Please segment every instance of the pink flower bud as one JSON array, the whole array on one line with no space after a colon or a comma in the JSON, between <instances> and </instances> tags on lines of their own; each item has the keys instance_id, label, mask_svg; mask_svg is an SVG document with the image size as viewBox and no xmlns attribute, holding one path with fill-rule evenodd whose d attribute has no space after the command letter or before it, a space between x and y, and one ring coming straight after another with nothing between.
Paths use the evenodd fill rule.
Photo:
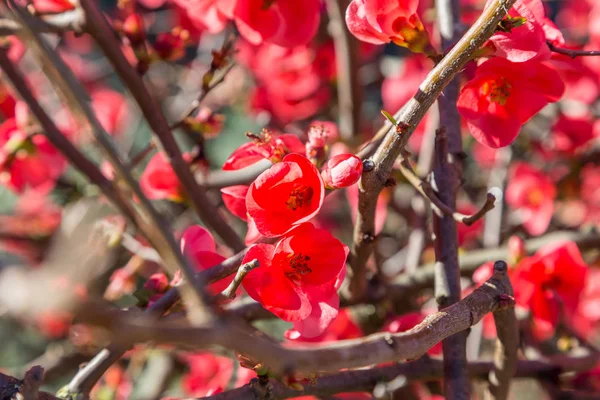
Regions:
<instances>
[{"instance_id":1,"label":"pink flower bud","mask_svg":"<svg viewBox=\"0 0 600 400\"><path fill-rule=\"evenodd\" d=\"M350 154L341 154L330 159L323 168L321 175L326 187L332 189L342 188L350 186L357 182L361 175L363 167L362 162L358 157Z\"/></svg>"},{"instance_id":2,"label":"pink flower bud","mask_svg":"<svg viewBox=\"0 0 600 400\"><path fill-rule=\"evenodd\" d=\"M168 289L169 285L169 281L166 275L162 273L156 273L149 277L145 284L144 283L144 288L150 291L158 293L164 293Z\"/></svg>"}]
</instances>

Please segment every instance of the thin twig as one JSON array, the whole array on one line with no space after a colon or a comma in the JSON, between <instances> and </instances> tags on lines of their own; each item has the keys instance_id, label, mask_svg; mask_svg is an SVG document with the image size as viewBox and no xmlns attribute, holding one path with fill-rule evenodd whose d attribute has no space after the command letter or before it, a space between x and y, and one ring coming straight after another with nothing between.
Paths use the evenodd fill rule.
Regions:
<instances>
[{"instance_id":1,"label":"thin twig","mask_svg":"<svg viewBox=\"0 0 600 400\"><path fill-rule=\"evenodd\" d=\"M257 259L251 261L240 266L233 280L230 285L218 296L228 300L235 299L237 290L241 284L246 275L252 270L260 266L260 265Z\"/></svg>"},{"instance_id":2,"label":"thin twig","mask_svg":"<svg viewBox=\"0 0 600 400\"><path fill-rule=\"evenodd\" d=\"M493 209L495 205L496 197L491 193L487 193L486 201L478 211L471 215L462 214L447 205L437 196L430 183L421 179L417 176L406 158L403 158L400 164L400 170L407 180L422 196L430 201L434 207L444 214L453 217L456 222L460 222L468 226L472 225L479 220L489 211Z\"/></svg>"},{"instance_id":3,"label":"thin twig","mask_svg":"<svg viewBox=\"0 0 600 400\"><path fill-rule=\"evenodd\" d=\"M446 86L471 58L473 54L495 32L497 25L516 0L497 0L490 3L475 23L462 38L433 69L428 75L414 96L394 117L402 129L394 129L389 121L380 131L383 138L372 158L373 168L365 168L359 185L359 207L354 233L354 239L352 247L352 275L350 283L350 291L354 297L361 297L366 289L366 263L373 249L374 229L374 220L376 201L392 170L394 163L422 118Z\"/></svg>"},{"instance_id":4,"label":"thin twig","mask_svg":"<svg viewBox=\"0 0 600 400\"><path fill-rule=\"evenodd\" d=\"M157 137L175 172L196 212L203 221L220 236L223 241L235 251L241 251L245 246L237 234L226 222L221 216L204 191L197 183L175 140L163 113L158 105L150 94L142 79L123 54L110 26L94 1L90 0L80 0L86 15L86 29L102 50L113 66L123 82L129 89Z\"/></svg>"},{"instance_id":5,"label":"thin twig","mask_svg":"<svg viewBox=\"0 0 600 400\"><path fill-rule=\"evenodd\" d=\"M551 51L560 54L569 56L573 59L580 56L600 56L600 50L578 50L558 47L554 45L551 41L547 41L547 44Z\"/></svg>"},{"instance_id":6,"label":"thin twig","mask_svg":"<svg viewBox=\"0 0 600 400\"><path fill-rule=\"evenodd\" d=\"M515 314L514 306L514 294L509 292L504 299L504 306L499 307L493 314L497 333L497 337L494 358L494 369L490 372L489 383L489 387L485 397L496 400L503 400L507 398L510 386L510 382L515 374L517 367L517 354L519 346L519 335L517 318ZM507 264L502 261L497 261L494 266L494 270L501 269L508 270Z\"/></svg>"},{"instance_id":7,"label":"thin twig","mask_svg":"<svg viewBox=\"0 0 600 400\"><path fill-rule=\"evenodd\" d=\"M338 108L340 133L343 139L350 139L359 133L362 99L362 88L359 76L359 42L349 31L346 25L344 17L346 9L351 1L347 0L327 0L326 4L329 18L329 31L333 39L336 57L337 85Z\"/></svg>"}]
</instances>

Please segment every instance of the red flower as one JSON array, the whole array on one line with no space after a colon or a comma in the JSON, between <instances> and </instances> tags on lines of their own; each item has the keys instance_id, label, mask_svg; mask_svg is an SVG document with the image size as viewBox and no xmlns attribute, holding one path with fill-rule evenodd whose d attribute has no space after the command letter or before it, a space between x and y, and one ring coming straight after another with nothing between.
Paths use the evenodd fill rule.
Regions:
<instances>
[{"instance_id":1,"label":"red flower","mask_svg":"<svg viewBox=\"0 0 600 400\"><path fill-rule=\"evenodd\" d=\"M586 219L588 223L595 224L600 224L600 166L586 165L581 171L581 176L582 182L580 191L580 195L587 207Z\"/></svg>"},{"instance_id":2,"label":"red flower","mask_svg":"<svg viewBox=\"0 0 600 400\"><path fill-rule=\"evenodd\" d=\"M13 117L3 122L0 126L0 182L18 193L23 193L27 188L42 189L54 187L55 182L60 176L66 167L66 162L62 155L48 141L44 135L40 134L30 136L25 133L26 126ZM16 109L23 104L18 102Z\"/></svg>"},{"instance_id":3,"label":"red flower","mask_svg":"<svg viewBox=\"0 0 600 400\"><path fill-rule=\"evenodd\" d=\"M246 197L249 187L250 186L244 185L237 185L226 187L221 189L222 197L225 207L234 215L245 221L248 221L246 206Z\"/></svg>"},{"instance_id":4,"label":"red flower","mask_svg":"<svg viewBox=\"0 0 600 400\"><path fill-rule=\"evenodd\" d=\"M251 135L252 141L242 145L231 154L225 162L222 168L224 170L237 170L251 165L264 159L267 159L275 163L281 161L286 154L295 153L304 154L304 146L298 137L293 134L286 134L276 135L267 130L263 130L260 135Z\"/></svg>"},{"instance_id":5,"label":"red flower","mask_svg":"<svg viewBox=\"0 0 600 400\"><path fill-rule=\"evenodd\" d=\"M166 199L177 202L183 202L183 190L178 178L173 170L169 161L164 153L160 152L154 155L150 160L140 178L140 186L142 190L148 198L153 200Z\"/></svg>"},{"instance_id":6,"label":"red flower","mask_svg":"<svg viewBox=\"0 0 600 400\"><path fill-rule=\"evenodd\" d=\"M300 2L293 0L279 0L275 1L255 0L238 0L233 10L233 15L241 35L252 44L259 44L264 41L285 47L292 47L308 43L316 34L320 20L320 0L307 0Z\"/></svg>"},{"instance_id":7,"label":"red flower","mask_svg":"<svg viewBox=\"0 0 600 400\"><path fill-rule=\"evenodd\" d=\"M226 26L229 19L225 12L227 7L219 3L227 3L223 0L198 0L194 1L186 0L172 0L177 6L181 7L197 29L207 30L211 33L217 33L222 31Z\"/></svg>"},{"instance_id":8,"label":"red flower","mask_svg":"<svg viewBox=\"0 0 600 400\"><path fill-rule=\"evenodd\" d=\"M239 52L237 58L254 72L259 85L253 95L252 104L254 108L268 111L283 125L295 120L300 120L310 117L321 108L326 106L330 96L331 66L335 64L335 54L329 41L319 45L309 45L286 48L270 44L264 44L258 47L242 42L238 47Z\"/></svg>"},{"instance_id":9,"label":"red flower","mask_svg":"<svg viewBox=\"0 0 600 400\"><path fill-rule=\"evenodd\" d=\"M251 247L244 258L243 263L257 258L261 266L251 271L243 281L243 285L249 295L278 317L286 321L300 321L309 317L314 308L320 307L319 303L330 302L332 296L337 297L336 284L345 267L345 262L348 249L338 240L325 230L315 228L311 223L305 223L288 232L276 245L268 244L258 244Z\"/></svg>"},{"instance_id":10,"label":"red flower","mask_svg":"<svg viewBox=\"0 0 600 400\"><path fill-rule=\"evenodd\" d=\"M341 340L358 338L363 336L362 330L360 328L352 319L348 310L342 309L332 321L324 332L317 336L313 337L309 337L303 336L297 329L291 329L285 332L285 337L289 340L302 343L306 342L317 343L331 342Z\"/></svg>"},{"instance_id":11,"label":"red flower","mask_svg":"<svg viewBox=\"0 0 600 400\"><path fill-rule=\"evenodd\" d=\"M417 14L418 0L353 0L348 7L346 13L346 23L351 33L361 41L376 44L384 44L392 41L396 44L408 48L413 51L429 54L435 52L430 43L428 34Z\"/></svg>"},{"instance_id":12,"label":"red flower","mask_svg":"<svg viewBox=\"0 0 600 400\"><path fill-rule=\"evenodd\" d=\"M53 14L60 13L76 9L73 2L68 0L33 0L33 5L37 13L44 14Z\"/></svg>"},{"instance_id":13,"label":"red flower","mask_svg":"<svg viewBox=\"0 0 600 400\"><path fill-rule=\"evenodd\" d=\"M211 234L204 228L198 225L194 225L186 229L181 239L181 249L184 255L192 261L197 271L205 270L223 262L226 258L216 252L216 244ZM223 279L209 285L209 290L212 294L216 294L220 293L230 284L234 277L230 277Z\"/></svg>"},{"instance_id":14,"label":"red flower","mask_svg":"<svg viewBox=\"0 0 600 400\"><path fill-rule=\"evenodd\" d=\"M551 220L554 208L554 200L556 196L556 189L554 184L545 173L523 162L516 162L511 170L509 182L506 191L506 199L507 203L511 208L519 210L523 227L529 234L537 236L545 232L549 225Z\"/></svg>"},{"instance_id":15,"label":"red flower","mask_svg":"<svg viewBox=\"0 0 600 400\"><path fill-rule=\"evenodd\" d=\"M257 177L248 190L246 201L247 212L254 221L259 232L263 235L269 237L282 235L288 231L294 226L307 221L317 214L323 203L325 192L323 182L316 167L305 157L297 154L290 154L285 157L281 163L277 163Z\"/></svg>"},{"instance_id":16,"label":"red flower","mask_svg":"<svg viewBox=\"0 0 600 400\"><path fill-rule=\"evenodd\" d=\"M515 293L515 298L518 305L530 309L535 323L535 333L540 338L546 338L553 333L561 316L569 319L574 314L578 307L580 295L585 287L588 269L575 242L561 242L542 247L534 256L523 259L511 276Z\"/></svg>"},{"instance_id":17,"label":"red flower","mask_svg":"<svg viewBox=\"0 0 600 400\"><path fill-rule=\"evenodd\" d=\"M563 155L574 156L575 152L586 145L594 138L593 123L589 117L570 117L562 116L554 126L551 138L551 150Z\"/></svg>"},{"instance_id":18,"label":"red flower","mask_svg":"<svg viewBox=\"0 0 600 400\"><path fill-rule=\"evenodd\" d=\"M495 33L490 39L496 49L496 55L507 59L513 62L523 62L534 59L542 60L550 58L551 54L545 40L550 40L559 45L565 44L561 33L556 27L553 22L545 17L544 7L541 0L518 0L508 13L508 17L503 20L506 30ZM520 26L511 27L511 25L515 23ZM486 6L492 1L489 0Z\"/></svg>"},{"instance_id":19,"label":"red flower","mask_svg":"<svg viewBox=\"0 0 600 400\"><path fill-rule=\"evenodd\" d=\"M329 159L323 168L321 174L325 186L330 189L336 189L350 186L356 183L360 178L362 173L363 167L362 161L356 156L349 154L340 154Z\"/></svg>"},{"instance_id":20,"label":"red flower","mask_svg":"<svg viewBox=\"0 0 600 400\"><path fill-rule=\"evenodd\" d=\"M100 88L93 91L91 95L92 107L102 126L109 134L118 134L123 132L126 124L129 113L128 105L123 95L120 93L110 89L104 88Z\"/></svg>"},{"instance_id":21,"label":"red flower","mask_svg":"<svg viewBox=\"0 0 600 400\"><path fill-rule=\"evenodd\" d=\"M227 388L232 377L235 372L234 360L230 358L221 356L206 352L189 354L184 356L185 360L188 364L189 368L189 372L184 375L182 381L182 385L183 389L187 395L197 397L207 396L221 392Z\"/></svg>"},{"instance_id":22,"label":"red flower","mask_svg":"<svg viewBox=\"0 0 600 400\"><path fill-rule=\"evenodd\" d=\"M469 129L476 140L489 147L497 148L506 146L513 142L519 133L520 127L547 104L559 100L564 91L564 85L558 73L550 67L542 63L535 61L523 63L513 63L501 58L492 58L478 67L474 78L465 85L460 93L457 105L460 114L466 119Z\"/></svg>"}]
</instances>

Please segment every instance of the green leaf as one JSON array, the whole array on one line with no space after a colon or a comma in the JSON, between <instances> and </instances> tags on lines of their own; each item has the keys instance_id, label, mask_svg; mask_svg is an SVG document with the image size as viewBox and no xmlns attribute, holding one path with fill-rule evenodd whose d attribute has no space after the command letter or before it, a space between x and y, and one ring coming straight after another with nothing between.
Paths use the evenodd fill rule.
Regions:
<instances>
[{"instance_id":1,"label":"green leaf","mask_svg":"<svg viewBox=\"0 0 600 400\"><path fill-rule=\"evenodd\" d=\"M381 114L389 121L395 126L397 126L397 122L396 120L391 114L384 110L381 110Z\"/></svg>"}]
</instances>

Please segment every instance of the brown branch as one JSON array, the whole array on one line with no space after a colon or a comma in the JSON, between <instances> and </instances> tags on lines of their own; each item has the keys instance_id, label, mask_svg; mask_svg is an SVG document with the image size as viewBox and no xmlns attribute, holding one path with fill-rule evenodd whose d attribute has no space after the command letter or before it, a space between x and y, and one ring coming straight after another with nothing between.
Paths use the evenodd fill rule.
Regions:
<instances>
[{"instance_id":1,"label":"brown branch","mask_svg":"<svg viewBox=\"0 0 600 400\"><path fill-rule=\"evenodd\" d=\"M356 368L381 363L418 358L439 341L449 336L462 331L475 324L488 313L497 310L499 302L510 289L510 282L505 271L495 271L493 277L462 300L440 312L429 316L420 324L406 332L394 334L382 333L372 335L362 338L312 346L287 348L261 333L258 333L236 319L217 321L196 327L189 327L176 324L156 323L153 319L143 318L130 318L127 313L107 311L104 307L95 307L90 303L79 316L82 321L99 325L116 334L114 338L127 342L143 342L152 340L158 343L177 343L198 348L205 348L216 345L234 350L266 366L275 374L288 374L294 372L325 372L348 368Z\"/></svg>"},{"instance_id":2,"label":"brown branch","mask_svg":"<svg viewBox=\"0 0 600 400\"><path fill-rule=\"evenodd\" d=\"M507 398L510 386L510 381L513 377L517 369L517 354L519 346L519 335L517 318L515 314L514 305L514 293L509 292L503 300L505 303L506 307L499 307L493 314L497 333L497 337L494 358L494 369L490 372L488 393L486 391L486 397L496 400L503 400ZM494 264L494 269L501 268L508 270L508 266L503 262L499 261Z\"/></svg>"},{"instance_id":3,"label":"brown branch","mask_svg":"<svg viewBox=\"0 0 600 400\"><path fill-rule=\"evenodd\" d=\"M366 263L373 249L374 217L377 197L385 185L397 158L420 121L444 88L472 57L473 53L495 32L497 25L506 14L507 10L514 4L515 0L496 0L489 5L475 23L462 38L432 70L421 85L412 99L394 116L401 129L393 130L389 123L381 130L383 138L372 158L373 168L365 168L359 185L359 206L352 250L352 272L350 291L355 297L360 297L366 289Z\"/></svg>"},{"instance_id":4,"label":"brown branch","mask_svg":"<svg viewBox=\"0 0 600 400\"><path fill-rule=\"evenodd\" d=\"M399 304L413 297L424 289L430 288L434 284L435 264L427 264L420 266L413 274L402 274L395 278L388 288L387 295L390 300ZM551 233L539 238L535 238L525 241L526 250L528 254L532 254L544 246L560 241L572 241L576 243L581 250L596 248L600 245L600 233L596 231L585 232L560 231ZM461 275L467 277L471 277L474 271L483 264L498 259L505 259L510 254L506 245L498 248L490 248L471 251L465 254L459 255L460 271Z\"/></svg>"},{"instance_id":5,"label":"brown branch","mask_svg":"<svg viewBox=\"0 0 600 400\"><path fill-rule=\"evenodd\" d=\"M218 297L222 297L228 300L235 299L237 290L241 285L243 280L248 273L252 270L260 266L260 265L257 259L251 261L240 266L233 280L230 284Z\"/></svg>"},{"instance_id":6,"label":"brown branch","mask_svg":"<svg viewBox=\"0 0 600 400\"><path fill-rule=\"evenodd\" d=\"M336 57L337 87L339 126L342 138L347 140L358 134L361 127L360 121L362 101L362 88L359 76L359 42L349 31L346 25L344 17L346 9L351 1L348 0L327 0L326 2L329 19L329 31L333 39Z\"/></svg>"},{"instance_id":7,"label":"brown branch","mask_svg":"<svg viewBox=\"0 0 600 400\"><path fill-rule=\"evenodd\" d=\"M411 185L425 198L429 200L434 207L444 214L453 217L456 222L460 222L468 226L472 225L483 217L486 213L494 208L495 204L496 198L492 193L488 193L487 196L486 201L478 211L471 215L462 214L447 205L439 198L429 182L425 181L418 177L408 162L407 158L403 157L400 166L400 171Z\"/></svg>"},{"instance_id":8,"label":"brown branch","mask_svg":"<svg viewBox=\"0 0 600 400\"><path fill-rule=\"evenodd\" d=\"M142 79L136 71L129 63L123 54L110 26L94 1L90 0L82 0L81 4L86 16L86 30L93 38L109 60L122 81L129 89L157 137L175 172L196 212L203 221L220 236L226 244L236 251L241 251L245 246L237 234L226 222L212 203L203 189L199 186L184 159L162 111L149 92Z\"/></svg>"},{"instance_id":9,"label":"brown branch","mask_svg":"<svg viewBox=\"0 0 600 400\"><path fill-rule=\"evenodd\" d=\"M443 378L443 361L424 356L415 361L399 363L392 365L361 370L345 371L316 378L313 382L302 382L303 390L298 390L289 387L274 379L269 380L271 399L274 400L305 396L313 396L326 397L345 392L367 392L373 390L378 383L390 381L399 376L403 376L409 381L431 381ZM594 361L598 359L597 355L590 354L585 356L569 355L543 360L519 360L516 365L515 377L522 378L537 378L542 376L585 371L594 365ZM213 400L252 400L256 399L254 386L259 383L254 381L242 387L203 398ZM482 380L486 379L495 366L492 362L476 361L468 364L469 375L473 378Z\"/></svg>"},{"instance_id":10,"label":"brown branch","mask_svg":"<svg viewBox=\"0 0 600 400\"><path fill-rule=\"evenodd\" d=\"M551 42L547 40L547 44L551 51L560 54L569 56L573 59L579 56L600 56L600 50L579 50L557 47Z\"/></svg>"},{"instance_id":11,"label":"brown branch","mask_svg":"<svg viewBox=\"0 0 600 400\"><path fill-rule=\"evenodd\" d=\"M455 76L444 89L438 100L439 118L441 136L436 132L435 144L436 164L434 168L434 175L439 197L442 202L455 210L457 193L462 177L462 161L460 156L462 152L461 119L456 106L460 83ZM434 244L436 259L435 296L440 310L459 301L461 297L460 272L458 257L458 239L456 222L459 218L468 223L477 219L485 214L486 210L470 218L461 218L461 215L433 215ZM470 399L470 383L467 370L466 343L468 332L463 331L442 341L444 365L444 395L448 400ZM443 51L456 44L462 34L462 27L460 21L460 5L458 0L435 0ZM506 263L503 270L507 272Z\"/></svg>"},{"instance_id":12,"label":"brown branch","mask_svg":"<svg viewBox=\"0 0 600 400\"><path fill-rule=\"evenodd\" d=\"M68 387L69 392L73 394L79 393L88 394L96 383L111 365L115 363L131 346L131 343L121 342L113 343L99 353L77 373L73 379L69 382ZM230 275L237 271L246 252L245 250L225 260L220 264L198 273L202 281L208 284L213 283ZM146 309L145 313L156 320L172 307L180 298L177 288L171 288L161 298Z\"/></svg>"}]
</instances>

